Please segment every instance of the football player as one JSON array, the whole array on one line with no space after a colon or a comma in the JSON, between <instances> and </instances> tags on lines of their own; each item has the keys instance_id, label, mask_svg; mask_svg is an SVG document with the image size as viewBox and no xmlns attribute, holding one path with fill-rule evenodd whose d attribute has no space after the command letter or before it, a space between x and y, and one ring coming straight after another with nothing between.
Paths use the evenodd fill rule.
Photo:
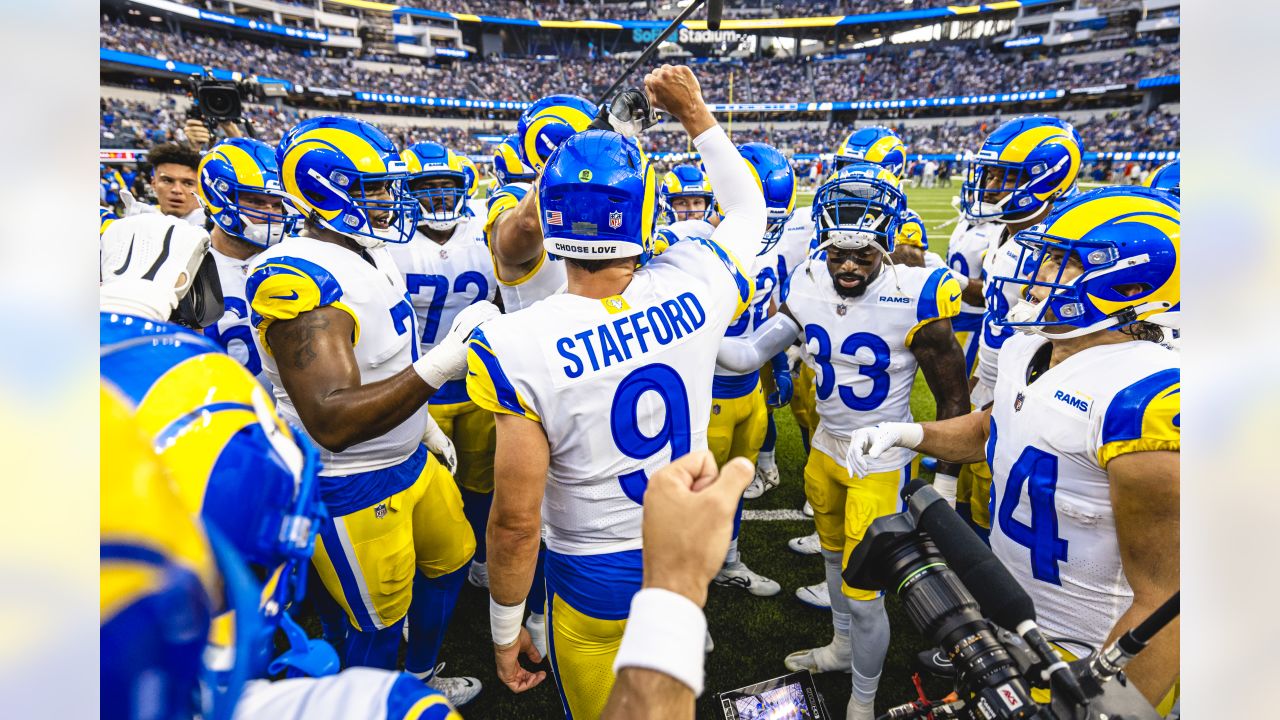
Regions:
<instances>
[{"instance_id":1,"label":"football player","mask_svg":"<svg viewBox=\"0 0 1280 720\"><path fill-rule=\"evenodd\" d=\"M963 358L949 322L959 309L959 284L948 270L893 266L889 261L906 199L887 170L869 163L850 163L819 189L813 206L820 252L825 251L826 273L816 270L821 254L790 276L781 312L748 338L727 341L720 360L736 368L747 368L803 337L806 349L805 362L814 368L819 421L805 469L805 493L814 510L825 566L835 632L831 644L790 654L784 662L791 671L852 671L852 693L847 712L849 718L873 718L874 699L890 636L882 594L843 585L840 571L872 521L899 508L898 490L917 473L915 453L901 451L862 468L847 467L844 457L851 432L869 419L910 418L910 393L919 367L936 398L938 417L950 418L968 411Z\"/></svg>"},{"instance_id":2,"label":"football player","mask_svg":"<svg viewBox=\"0 0 1280 720\"><path fill-rule=\"evenodd\" d=\"M695 166L688 164L675 165L664 177L660 189L660 200L668 223L695 220L710 221L714 215L715 199L710 183L704 172Z\"/></svg>"},{"instance_id":3,"label":"football player","mask_svg":"<svg viewBox=\"0 0 1280 720\"><path fill-rule=\"evenodd\" d=\"M1176 197L1180 197L1180 159L1176 159L1153 170L1146 179L1145 186L1168 191Z\"/></svg>"},{"instance_id":4,"label":"football player","mask_svg":"<svg viewBox=\"0 0 1280 720\"><path fill-rule=\"evenodd\" d=\"M395 668L405 614L414 611L406 667L461 706L480 691L477 679L440 677L434 662L476 544L455 482L422 442L429 425L426 403L435 392L464 373L465 336L475 324L498 310L483 301L458 314L449 333L429 352L420 356L420 334L404 280L384 242L408 242L415 230L420 204L407 194L408 168L389 139L374 126L350 118L323 116L303 121L286 133L276 151L288 204L306 219L301 233L272 246L258 256L247 285L260 357L283 416L300 427L322 448L321 495L332 517L322 526L313 561L322 583L348 616L345 638L336 638L348 664ZM412 596L427 599L409 606Z\"/></svg>"},{"instance_id":5,"label":"football player","mask_svg":"<svg viewBox=\"0 0 1280 720\"><path fill-rule=\"evenodd\" d=\"M521 623L536 559L540 527L546 525L546 583L550 657L567 716L599 717L614 679L613 665L633 595L641 588L641 503L649 475L673 458L706 447L716 349L731 321L748 305L752 288L743 267L759 250L765 227L765 203L749 169L703 102L698 84L688 67L662 66L644 79L653 104L680 120L703 156L713 186L719 190L724 217L710 240L681 242L646 263L657 214L657 180L635 141L609 131L591 130L567 138L551 156L538 181L539 219L547 252L564 257L569 289L516 312L493 318L471 336L467 387L474 401L498 414L494 504L489 526L491 627L499 678L513 690L522 693L545 678L520 666L519 655L540 659Z\"/></svg>"},{"instance_id":6,"label":"football player","mask_svg":"<svg viewBox=\"0 0 1280 720\"><path fill-rule=\"evenodd\" d=\"M559 257L547 254L543 246L536 188L517 182L499 189L489 200L484 232L493 258L495 274L507 313L518 310L561 290L565 286L566 276ZM553 95L536 102L522 113L516 126L521 160L536 173L541 172L549 155L560 142L590 125L597 112L594 104L582 98L569 95Z\"/></svg>"},{"instance_id":7,"label":"football player","mask_svg":"<svg viewBox=\"0 0 1280 720\"><path fill-rule=\"evenodd\" d=\"M420 353L428 353L444 335L459 312L473 303L494 300L497 292L492 263L482 237L482 221L474 216L467 205L475 181L460 156L436 142L424 142L407 147L401 154L409 169L408 192L421 205L417 231L409 242L387 246L403 275L420 329ZM476 553L469 570L469 581L479 587L487 587L484 535L493 488L493 457L496 440L492 413L481 409L468 399L464 379L448 382L432 396L429 411L457 450L457 467L453 474L461 489L464 510L476 537Z\"/></svg>"},{"instance_id":8,"label":"football player","mask_svg":"<svg viewBox=\"0 0 1280 720\"><path fill-rule=\"evenodd\" d=\"M961 211L966 217L972 235L961 242L970 263L981 254L982 266L978 276L970 265L964 298L971 303L982 296L986 310L978 334L977 362L971 392L972 406L980 409L992 401L1000 349L1014 331L996 323L1019 298L1012 294L1017 288L1006 284L1001 293L983 278L1014 275L1017 271L1018 246L1009 239L1015 234L1044 220L1056 201L1073 191L1081 165L1082 147L1079 135L1068 122L1045 116L1029 116L1012 120L995 129L968 164L961 190ZM970 521L981 533L990 529L991 469L979 461L965 466L955 489L964 484L969 491L968 504ZM977 247L982 236L989 241L984 255Z\"/></svg>"},{"instance_id":9,"label":"football player","mask_svg":"<svg viewBox=\"0 0 1280 720\"><path fill-rule=\"evenodd\" d=\"M155 214L123 219L104 240L101 333L102 492L101 591L102 700L104 717L242 717L246 718L384 716L389 717L456 717L443 697L410 675L357 669L321 679L302 679L300 675L331 675L338 670L337 654L326 643L310 640L287 614L288 604L300 598L301 581L324 510L318 496L316 452L310 442L276 415L266 391L246 370L207 339L164 321L173 309L207 292L204 282L217 283L216 271L190 282L193 267L206 268L207 234L174 218ZM119 258L128 257L154 272L114 273ZM291 648L274 660L274 634L283 628ZM257 678L287 670L296 679L273 683ZM221 313L221 303L210 305L210 323Z\"/></svg>"},{"instance_id":10,"label":"football player","mask_svg":"<svg viewBox=\"0 0 1280 720\"><path fill-rule=\"evenodd\" d=\"M147 152L147 162L152 165L151 187L159 204L155 206L137 200L127 188L121 188L119 192L125 216L149 213L159 213L180 218L193 225L204 227L207 218L197 198L198 186L198 166L201 160L200 153L184 144L170 143L155 146Z\"/></svg>"},{"instance_id":11,"label":"football player","mask_svg":"<svg viewBox=\"0 0 1280 720\"><path fill-rule=\"evenodd\" d=\"M212 222L210 255L216 262L224 299L225 313L216 324L205 329L205 334L262 381L266 381L255 345L245 289L252 260L261 251L294 233L300 216L286 213L280 191L279 173L273 149L259 141L246 138L233 138L220 141L202 158L198 169L200 198Z\"/></svg>"},{"instance_id":12,"label":"football player","mask_svg":"<svg viewBox=\"0 0 1280 720\"><path fill-rule=\"evenodd\" d=\"M1158 344L1163 332L1151 321L1179 304L1180 208L1173 195L1144 188L1112 187L1090 191L1057 206L1040 226L1016 233L1017 274L988 276L996 292L1010 292L1020 300L994 323L1015 332L1001 348L993 404L959 418L931 423L887 423L856 431L848 449L851 467L865 468L884 454L904 447L965 463L986 457L993 470L991 548L1030 594L1045 634L1079 640L1098 650L1160 606L1179 587L1180 373L1177 354ZM1130 679L1153 704L1167 704L1178 673L1178 626L1175 620L1125 669Z\"/></svg>"}]
</instances>

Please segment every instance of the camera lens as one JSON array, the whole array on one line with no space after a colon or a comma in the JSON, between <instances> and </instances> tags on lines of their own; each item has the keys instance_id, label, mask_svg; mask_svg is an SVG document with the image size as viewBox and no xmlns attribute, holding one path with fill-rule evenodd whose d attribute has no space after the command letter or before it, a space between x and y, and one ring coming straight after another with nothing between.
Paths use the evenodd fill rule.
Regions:
<instances>
[{"instance_id":1,"label":"camera lens","mask_svg":"<svg viewBox=\"0 0 1280 720\"><path fill-rule=\"evenodd\" d=\"M237 119L241 114L241 103L238 91L234 87L218 86L204 86L199 89L198 97L202 111L211 118L219 120Z\"/></svg>"}]
</instances>

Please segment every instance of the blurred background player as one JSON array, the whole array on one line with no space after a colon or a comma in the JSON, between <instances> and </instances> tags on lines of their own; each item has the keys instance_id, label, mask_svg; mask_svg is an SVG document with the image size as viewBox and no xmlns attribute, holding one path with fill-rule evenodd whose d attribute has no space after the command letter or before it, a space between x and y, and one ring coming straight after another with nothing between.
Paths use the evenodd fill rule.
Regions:
<instances>
[{"instance_id":1,"label":"blurred background player","mask_svg":"<svg viewBox=\"0 0 1280 720\"><path fill-rule=\"evenodd\" d=\"M327 623L326 633L343 652L345 664L395 668L406 613L414 612L405 667L461 705L480 692L477 679L440 677L434 663L475 545L455 482L421 442L429 424L426 402L441 387L464 373L464 337L479 320L498 311L485 302L458 315L451 330L430 352L420 357L420 335L402 275L384 241L407 242L415 230L420 204L406 193L407 167L388 138L373 126L350 118L320 117L304 121L287 133L277 151L283 189L293 210L307 218L301 234L276 244L260 255L247 285L260 355L283 416L302 427L322 449L321 493L331 517L321 529L313 562L324 586L345 612L347 623Z\"/></svg>"},{"instance_id":2,"label":"blurred background player","mask_svg":"<svg viewBox=\"0 0 1280 720\"><path fill-rule=\"evenodd\" d=\"M793 275L780 313L749 337L730 342L720 358L745 369L803 337L806 344L806 361L814 367L819 419L805 471L805 494L813 508L825 564L834 628L833 642L825 646L793 653L784 660L789 670L819 672L853 670L852 694L847 711L848 718L873 718L874 699L889 640L889 624L880 593L847 587L840 577L846 559L874 518L897 511L899 489L918 473L914 453L899 453L856 471L844 462L850 433L870 418L911 417L909 398L918 366L935 397L939 417L951 417L967 412L967 390L961 354L949 324L959 307L959 285L948 270L893 266L885 260L892 251L906 199L887 170L868 162L846 164L816 195L813 212L817 222L820 255ZM826 275L814 270L819 258L825 259Z\"/></svg>"},{"instance_id":3,"label":"blurred background player","mask_svg":"<svg viewBox=\"0 0 1280 720\"><path fill-rule=\"evenodd\" d=\"M169 143L153 146L147 153L146 158L151 167L150 188L156 199L156 205L138 201L127 188L122 188L119 192L125 216L155 212L183 219L190 224L204 227L206 220L205 213L197 198L199 182L197 170L202 157L199 152L184 144Z\"/></svg>"},{"instance_id":4,"label":"blurred background player","mask_svg":"<svg viewBox=\"0 0 1280 720\"><path fill-rule=\"evenodd\" d=\"M485 231L505 309L512 313L563 289L567 280L559 257L549 256L543 246L536 188L526 187L518 182L499 189L489 201ZM587 128L597 113L597 107L585 98L569 95L553 95L537 101L522 113L517 123L517 138L522 161L536 174L541 172L551 152L568 137Z\"/></svg>"},{"instance_id":5,"label":"blurred background player","mask_svg":"<svg viewBox=\"0 0 1280 720\"><path fill-rule=\"evenodd\" d=\"M1014 331L996 323L1019 298L1012 294L1017 289L1006 284L1000 293L987 279L1018 274L1018 245L1009 241L1015 234L1044 220L1057 200L1074 191L1083 152L1078 134L1069 123L1049 116L1029 116L1008 121L991 133L975 156L969 160L961 189L961 208L975 237L965 239L962 244L969 247L981 241L976 236L985 236L988 242L979 279L971 279L965 290L971 301L981 292L986 304L978 341L978 358L971 390L972 407L984 408L993 398L1000 348ZM991 471L984 461L965 465L959 485L969 488L969 521L984 535L992 523L989 516Z\"/></svg>"},{"instance_id":6,"label":"blurred background player","mask_svg":"<svg viewBox=\"0 0 1280 720\"><path fill-rule=\"evenodd\" d=\"M492 262L483 241L483 219L475 216L467 205L474 185L474 165L469 171L459 155L437 143L426 142L410 146L401 153L409 171L408 192L421 206L416 232L409 242L387 246L402 273L418 321L421 354L428 353L444 336L459 312L475 302L495 300L497 289ZM432 397L428 409L457 451L457 467L452 471L461 490L464 511L476 537L476 552L468 573L472 585L488 587L483 539L493 492L493 456L496 442L493 415L469 401L464 379L446 382Z\"/></svg>"},{"instance_id":7,"label":"blurred background player","mask_svg":"<svg viewBox=\"0 0 1280 720\"><path fill-rule=\"evenodd\" d=\"M300 216L285 212L274 149L259 141L245 138L236 138L220 141L202 159L198 168L200 198L212 222L210 255L216 262L224 299L225 312L216 324L205 329L204 333L262 381L267 383L253 338L246 288L249 267L258 253L295 232Z\"/></svg>"},{"instance_id":8,"label":"blurred background player","mask_svg":"<svg viewBox=\"0 0 1280 720\"><path fill-rule=\"evenodd\" d=\"M1145 186L1170 192L1176 197L1180 197L1180 160L1174 160L1155 169L1148 175Z\"/></svg>"},{"instance_id":9,"label":"blurred background player","mask_svg":"<svg viewBox=\"0 0 1280 720\"><path fill-rule=\"evenodd\" d=\"M612 132L594 130L571 136L556 149L539 177L540 223L547 252L564 256L569 290L488 322L471 337L468 388L475 402L497 413L498 441L494 506L489 525L491 625L499 676L513 691L524 692L544 678L521 667L518 656L539 657L521 623L544 520L547 530L546 582L550 656L567 716L598 717L614 679L613 665L632 598L641 587L641 513L647 476L671 459L705 447L715 349L732 319L748 304L752 288L737 258L755 258L765 228L765 203L742 158L707 109L689 68L663 66L645 78L652 103L680 120L704 158L712 185L724 193L724 218L708 242L680 242L646 264L658 209L655 173L634 141Z\"/></svg>"},{"instance_id":10,"label":"blurred background player","mask_svg":"<svg viewBox=\"0 0 1280 720\"><path fill-rule=\"evenodd\" d=\"M1143 188L1113 187L1093 190L1056 206L1041 226L1017 233L1018 275L989 277L998 292L1010 292L1020 299L997 324L1017 331L1001 349L993 405L959 418L923 424L889 423L857 430L850 445L850 464L861 468L891 448L910 448L962 462L990 456L993 470L991 548L1032 596L1045 635L1074 639L1096 649L1115 641L1120 633L1143 620L1179 588L1179 524L1180 376L1178 354L1160 345L1162 329L1150 321L1179 304L1180 214L1178 201L1169 194ZM1125 671L1152 704L1168 711L1178 674L1178 624L1175 619Z\"/></svg>"},{"instance_id":11,"label":"blurred background player","mask_svg":"<svg viewBox=\"0 0 1280 720\"><path fill-rule=\"evenodd\" d=\"M680 164L673 167L663 178L659 193L660 200L668 223L696 220L710 221L714 215L715 197L709 181L704 173L698 167L688 164Z\"/></svg>"}]
</instances>

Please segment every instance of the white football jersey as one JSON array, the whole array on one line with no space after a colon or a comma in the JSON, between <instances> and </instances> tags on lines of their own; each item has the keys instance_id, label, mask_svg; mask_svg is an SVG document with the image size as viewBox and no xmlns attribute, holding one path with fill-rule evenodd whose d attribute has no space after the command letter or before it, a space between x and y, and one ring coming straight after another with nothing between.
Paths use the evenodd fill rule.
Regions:
<instances>
[{"instance_id":1,"label":"white football jersey","mask_svg":"<svg viewBox=\"0 0 1280 720\"><path fill-rule=\"evenodd\" d=\"M600 300L560 293L519 311L486 321L471 337L467 389L473 401L489 410L541 421L552 451L542 512L548 547L559 554L583 555L619 552L641 548L642 500L648 477L674 458L705 447L715 358L726 328L751 298L749 280L728 253L712 241L691 240L677 243L639 269L623 293Z\"/></svg>"},{"instance_id":2,"label":"white football jersey","mask_svg":"<svg viewBox=\"0 0 1280 720\"><path fill-rule=\"evenodd\" d=\"M930 321L956 316L959 306L959 283L946 268L898 267L896 274L885 264L860 297L844 298L836 292L825 263L814 263L808 271L802 270L790 276L786 307L803 331L806 364L814 370L819 424L811 443L844 467L848 440L855 429L883 422L911 422L910 397L916 374L917 360L909 348L916 332ZM869 464L873 473L898 469L909 463L916 453L906 448L894 448Z\"/></svg>"},{"instance_id":3,"label":"white football jersey","mask_svg":"<svg viewBox=\"0 0 1280 720\"><path fill-rule=\"evenodd\" d=\"M983 259L983 271L985 278L986 311L983 318L976 374L979 383L994 389L996 382L999 352L1003 344L1017 332L1014 328L996 326L994 318L1005 318L1010 308L1019 300L1018 295L1021 285L1006 283L1001 291L997 291L993 277L1012 277L1017 272L1021 246L1011 240L1007 240L1002 245L988 251ZM997 232L1002 232L1003 228L997 227Z\"/></svg>"},{"instance_id":4,"label":"white football jersey","mask_svg":"<svg viewBox=\"0 0 1280 720\"><path fill-rule=\"evenodd\" d=\"M1048 339L1019 333L1006 342L1000 353L999 381L995 389L987 453L993 473L990 547L1030 594L1037 609L1038 623L1051 635L1079 638L1099 648L1120 616L1128 609L1133 597L1122 568L1106 466L1115 456L1132 452L1180 449L1180 373L1177 354L1153 342L1137 341L1086 349L1049 368L1028 385L1029 365Z\"/></svg>"},{"instance_id":5,"label":"white football jersey","mask_svg":"<svg viewBox=\"0 0 1280 720\"><path fill-rule=\"evenodd\" d=\"M527 307L540 300L565 290L567 278L563 262L559 257L548 255L539 243L539 258L535 267L524 276L511 282L497 279L499 290L502 296L504 312L511 313ZM511 183L497 190L488 200L483 229L486 244L492 249L492 240L488 237L497 218L506 212L514 209L532 187L530 183Z\"/></svg>"},{"instance_id":6,"label":"white football jersey","mask_svg":"<svg viewBox=\"0 0 1280 720\"><path fill-rule=\"evenodd\" d=\"M974 223L962 218L957 224L949 240L948 249L947 265L960 275L975 280L980 280L983 276L983 262L991 243L992 237L1002 231L1002 226L994 223ZM962 301L961 306L961 313L982 314L986 307L972 305Z\"/></svg>"},{"instance_id":7,"label":"white football jersey","mask_svg":"<svg viewBox=\"0 0 1280 720\"><path fill-rule=\"evenodd\" d=\"M802 208L797 208L792 217L784 227L782 236L774 249L775 261L779 276L779 286L774 295L774 301L780 306L786 299L782 293L787 277L801 269L816 245L816 227L811 217L811 207L807 206Z\"/></svg>"},{"instance_id":8,"label":"white football jersey","mask_svg":"<svg viewBox=\"0 0 1280 720\"><path fill-rule=\"evenodd\" d=\"M406 673L363 667L351 667L337 674L318 678L302 677L275 681L253 680L247 683L236 704L233 720L341 720L352 718L367 720L400 720L411 717L427 720L456 720L460 717L443 695L429 688L421 681Z\"/></svg>"},{"instance_id":9,"label":"white football jersey","mask_svg":"<svg viewBox=\"0 0 1280 720\"><path fill-rule=\"evenodd\" d=\"M239 260L226 255L211 247L208 253L214 258L224 298L225 313L214 325L204 328L203 333L222 347L233 358L243 365L264 384L268 383L254 339L246 290L249 267L256 262L256 256L245 260Z\"/></svg>"},{"instance_id":10,"label":"white football jersey","mask_svg":"<svg viewBox=\"0 0 1280 720\"><path fill-rule=\"evenodd\" d=\"M482 237L483 219L469 218L458 224L449 240L441 244L418 232L408 243L387 245L402 274L416 317L420 341L420 354L424 354L435 346L447 333L458 313L475 302L494 299L497 289L491 257ZM465 381L460 380L445 384L432 398L432 403L443 404L466 401Z\"/></svg>"},{"instance_id":11,"label":"white football jersey","mask_svg":"<svg viewBox=\"0 0 1280 720\"><path fill-rule=\"evenodd\" d=\"M356 322L352 342L363 385L386 379L408 367L419 355L419 331L402 276L387 247L368 249L359 254L335 244L306 237L290 237L258 255L246 289L250 299L257 347L283 417L306 430L280 381L277 360L264 348L266 329L272 321L292 319L299 314L323 306L333 306L350 314ZM341 476L385 468L401 463L416 451L426 427L427 411L425 403L416 413L384 435L357 444L337 454L321 448L322 476Z\"/></svg>"}]
</instances>

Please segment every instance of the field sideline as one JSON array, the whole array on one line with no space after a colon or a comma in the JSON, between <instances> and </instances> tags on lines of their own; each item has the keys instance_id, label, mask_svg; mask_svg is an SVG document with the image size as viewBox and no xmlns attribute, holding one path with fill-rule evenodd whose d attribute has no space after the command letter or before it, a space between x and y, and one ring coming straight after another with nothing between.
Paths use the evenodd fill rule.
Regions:
<instances>
[{"instance_id":1,"label":"field sideline","mask_svg":"<svg viewBox=\"0 0 1280 720\"><path fill-rule=\"evenodd\" d=\"M756 598L742 591L711 587L706 611L715 647L706 662L706 690L698 702L697 718L722 717L714 694L784 674L783 658L791 651L826 644L832 635L829 613L809 608L794 598L795 588L823 580L822 560L817 556L799 556L787 550L787 539L813 532L812 520L744 521L740 542L742 557L752 569L779 582L784 590L774 598ZM448 663L443 674L479 676L485 687L481 695L461 711L466 718L554 718L562 715L559 697L550 678L540 686L518 697L506 689L495 676L489 635L487 593L466 584L439 659ZM910 679L913 656L926 647L893 597L888 602L894 634L877 698L877 712L915 698ZM749 510L798 510L804 502L802 474L804 459L799 433L789 411L783 410L776 415L779 433L777 458L782 478L782 485L762 498L746 503ZM958 178L951 189L907 189L911 207L922 216L930 237L930 249L944 254L951 227L934 232L936 226L956 216L949 201L959 190ZM849 674L828 673L815 678L832 716L842 717L849 694ZM934 402L918 376L911 407L917 419L933 419ZM926 680L926 688L935 696L947 691L939 682ZM813 194L801 194L797 212L806 212ZM306 623L315 635L319 625L312 620Z\"/></svg>"}]
</instances>

